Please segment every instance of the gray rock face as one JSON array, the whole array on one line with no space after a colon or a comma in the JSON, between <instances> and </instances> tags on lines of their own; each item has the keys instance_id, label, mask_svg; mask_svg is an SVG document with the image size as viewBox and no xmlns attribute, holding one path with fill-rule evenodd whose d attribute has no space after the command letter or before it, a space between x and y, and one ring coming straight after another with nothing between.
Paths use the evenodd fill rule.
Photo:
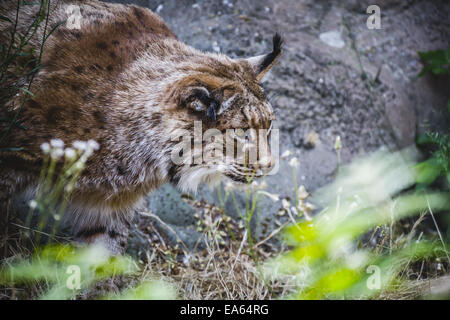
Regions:
<instances>
[{"instance_id":1,"label":"gray rock face","mask_svg":"<svg viewBox=\"0 0 450 320\"><path fill-rule=\"evenodd\" d=\"M436 128L448 128L449 118L444 112L450 90L445 91L445 86L434 86L429 78L415 78L422 67L415 51L442 48L448 46L450 3L443 1L380 1L382 29L370 30L366 27L368 1L340 1L286 0L282 1L266 0L255 1L235 0L225 1L159 0L155 1L115 1L142 5L158 11L180 40L201 50L220 51L234 57L254 56L270 50L270 40L276 30L285 37L285 52L264 84L274 107L277 118L276 125L280 130L280 154L289 149L300 159L300 165L297 171L297 180L310 191L322 186L333 179L338 164L333 142L338 134L342 140L342 161L346 163L356 156L375 150L383 145L393 148L413 145L417 127L420 133L426 129L424 123L433 123ZM190 232L194 227L193 208L186 204L173 187L167 185L149 196L149 209L184 234L184 242L195 243L196 234ZM283 197L294 197L292 170L285 161L281 161L279 174L267 177L268 190ZM281 204L263 198L259 207L260 219L273 222ZM216 193L205 187L195 196L200 200L217 201ZM226 205L227 214L238 216L230 199ZM237 195L241 206L245 205L245 196ZM312 132L316 133L313 144L308 141ZM257 234L262 235L259 228Z\"/></svg>"},{"instance_id":2,"label":"gray rock face","mask_svg":"<svg viewBox=\"0 0 450 320\"><path fill-rule=\"evenodd\" d=\"M165 217L164 221L172 225L176 225L180 226L191 225L195 223L193 215L196 211L182 199L179 192L170 184L166 184L155 192L149 197L147 206L151 212L160 214Z\"/></svg>"},{"instance_id":3,"label":"gray rock face","mask_svg":"<svg viewBox=\"0 0 450 320\"><path fill-rule=\"evenodd\" d=\"M336 30L326 32L322 33L319 35L319 39L330 46L337 48L341 48L345 47L345 42L342 40L340 32Z\"/></svg>"},{"instance_id":4,"label":"gray rock face","mask_svg":"<svg viewBox=\"0 0 450 320\"><path fill-rule=\"evenodd\" d=\"M196 231L196 219L193 217L196 211L194 207L193 207L183 200L180 193L170 184L166 184L157 190L150 196L148 198L146 207L150 210L150 212L158 215L164 223L164 225L158 221L156 223L156 227L160 229L172 244L176 244L179 237L188 248L193 248L202 234Z\"/></svg>"}]
</instances>

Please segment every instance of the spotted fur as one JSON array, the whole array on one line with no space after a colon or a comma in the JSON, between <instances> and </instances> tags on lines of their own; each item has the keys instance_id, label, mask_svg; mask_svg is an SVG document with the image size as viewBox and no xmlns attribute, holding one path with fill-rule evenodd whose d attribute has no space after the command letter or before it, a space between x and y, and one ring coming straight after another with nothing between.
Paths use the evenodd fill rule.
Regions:
<instances>
[{"instance_id":1,"label":"spotted fur","mask_svg":"<svg viewBox=\"0 0 450 320\"><path fill-rule=\"evenodd\" d=\"M218 171L236 181L242 181L247 171L236 165L217 165L175 166L169 158L175 143L169 138L180 129L192 130L194 121L203 121L203 129L216 128L221 131L232 128L268 128L274 118L273 111L259 82L281 53L281 40L275 36L273 53L249 59L232 59L222 54L201 52L180 42L160 18L150 10L131 5L111 4L91 0L87 1L52 1L50 28L67 19L66 9L70 4L79 5L82 17L80 30L70 30L62 23L46 42L41 68L37 74L31 91L36 92L20 112L20 120L26 130L15 128L1 144L0 148L21 148L0 153L0 200L4 203L13 195L25 190L36 190L39 171L42 165L41 144L55 138L62 139L67 146L76 140L95 139L101 148L91 157L72 194L65 222L71 226L76 237L86 242L103 241L113 252L121 252L124 248L133 211L146 194L168 181L176 183L180 189L195 191L199 183L217 181ZM19 33L36 14L37 6L27 6L21 9ZM0 112L5 118L17 111L24 92L19 92ZM14 2L0 3L1 14L14 19L15 10ZM8 43L11 25L0 20L1 44ZM43 35L41 26L30 44L38 47ZM1 132L6 131L6 123L0 123Z\"/></svg>"}]
</instances>

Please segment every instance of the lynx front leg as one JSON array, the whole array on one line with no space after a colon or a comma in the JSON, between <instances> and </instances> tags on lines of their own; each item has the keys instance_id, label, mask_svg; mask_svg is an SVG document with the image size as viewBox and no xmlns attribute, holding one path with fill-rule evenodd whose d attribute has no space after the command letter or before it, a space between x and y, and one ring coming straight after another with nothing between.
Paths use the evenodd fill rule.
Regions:
<instances>
[{"instance_id":1,"label":"lynx front leg","mask_svg":"<svg viewBox=\"0 0 450 320\"><path fill-rule=\"evenodd\" d=\"M114 215L108 219L103 218L101 222L94 225L86 225L80 228L76 228L80 230L75 233L75 241L84 244L99 244L103 246L113 254L117 255L125 253L129 231L131 224L132 214L127 213L127 214Z\"/></svg>"}]
</instances>

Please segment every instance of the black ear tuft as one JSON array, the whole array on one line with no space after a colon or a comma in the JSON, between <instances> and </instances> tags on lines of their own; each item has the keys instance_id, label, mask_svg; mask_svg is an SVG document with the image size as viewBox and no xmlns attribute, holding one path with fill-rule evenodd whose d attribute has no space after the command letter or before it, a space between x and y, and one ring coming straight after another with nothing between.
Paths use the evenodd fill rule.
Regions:
<instances>
[{"instance_id":1,"label":"black ear tuft","mask_svg":"<svg viewBox=\"0 0 450 320\"><path fill-rule=\"evenodd\" d=\"M281 36L277 33L273 36L273 48L272 52L266 55L259 66L258 71L257 69L257 74L261 73L272 65L276 59L280 56L282 50L283 40Z\"/></svg>"},{"instance_id":2,"label":"black ear tuft","mask_svg":"<svg viewBox=\"0 0 450 320\"><path fill-rule=\"evenodd\" d=\"M277 54L281 53L282 49L283 43L284 42L280 34L279 33L275 33L275 34L273 37L273 53L277 53Z\"/></svg>"}]
</instances>

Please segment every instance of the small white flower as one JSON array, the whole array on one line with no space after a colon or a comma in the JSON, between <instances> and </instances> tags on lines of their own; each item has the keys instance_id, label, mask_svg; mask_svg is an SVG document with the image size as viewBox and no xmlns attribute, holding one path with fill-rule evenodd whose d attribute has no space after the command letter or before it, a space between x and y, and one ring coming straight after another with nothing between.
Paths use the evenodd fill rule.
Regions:
<instances>
[{"instance_id":1,"label":"small white flower","mask_svg":"<svg viewBox=\"0 0 450 320\"><path fill-rule=\"evenodd\" d=\"M299 164L299 162L297 158L295 157L294 157L289 161L289 165L294 168L297 168Z\"/></svg>"},{"instance_id":2,"label":"small white flower","mask_svg":"<svg viewBox=\"0 0 450 320\"><path fill-rule=\"evenodd\" d=\"M50 140L50 145L54 148L63 148L64 146L64 142L60 139L54 139Z\"/></svg>"},{"instance_id":3,"label":"small white flower","mask_svg":"<svg viewBox=\"0 0 450 320\"><path fill-rule=\"evenodd\" d=\"M282 153L281 158L282 159L284 160L288 158L292 153L290 150L286 150L286 151Z\"/></svg>"},{"instance_id":4,"label":"small white flower","mask_svg":"<svg viewBox=\"0 0 450 320\"><path fill-rule=\"evenodd\" d=\"M53 217L55 221L59 221L61 217L59 216L61 215L55 214L54 213Z\"/></svg>"},{"instance_id":5,"label":"small white flower","mask_svg":"<svg viewBox=\"0 0 450 320\"><path fill-rule=\"evenodd\" d=\"M83 162L85 162L89 156L90 157L92 155L94 151L99 149L99 144L94 140L88 140L88 142L76 141L73 144L75 148L81 151L84 151L83 158Z\"/></svg>"},{"instance_id":6,"label":"small white flower","mask_svg":"<svg viewBox=\"0 0 450 320\"><path fill-rule=\"evenodd\" d=\"M317 208L312 204L310 203L306 203L305 207L305 211L309 212L307 213L311 212Z\"/></svg>"},{"instance_id":7,"label":"small white flower","mask_svg":"<svg viewBox=\"0 0 450 320\"><path fill-rule=\"evenodd\" d=\"M91 140L88 140L87 144L88 148L91 148L93 150L97 150L99 149L99 145L95 140L89 139Z\"/></svg>"},{"instance_id":8,"label":"small white flower","mask_svg":"<svg viewBox=\"0 0 450 320\"><path fill-rule=\"evenodd\" d=\"M290 203L287 199L283 199L282 201L282 205L284 209L289 209L290 205Z\"/></svg>"},{"instance_id":9,"label":"small white flower","mask_svg":"<svg viewBox=\"0 0 450 320\"><path fill-rule=\"evenodd\" d=\"M77 141L79 140L75 141L74 141L72 145L73 145L74 148L80 151L82 151L86 150L87 146L87 143L83 141Z\"/></svg>"},{"instance_id":10,"label":"small white flower","mask_svg":"<svg viewBox=\"0 0 450 320\"><path fill-rule=\"evenodd\" d=\"M71 160L75 159L76 155L76 151L72 148L66 148L64 152L65 154L65 158L69 160Z\"/></svg>"},{"instance_id":11,"label":"small white flower","mask_svg":"<svg viewBox=\"0 0 450 320\"><path fill-rule=\"evenodd\" d=\"M337 150L340 150L342 146L341 141L341 140L340 136L336 136L334 148Z\"/></svg>"},{"instance_id":12,"label":"small white flower","mask_svg":"<svg viewBox=\"0 0 450 320\"><path fill-rule=\"evenodd\" d=\"M37 209L37 206L38 204L36 200L32 200L30 201L29 202L29 207L34 210L36 207Z\"/></svg>"},{"instance_id":13,"label":"small white flower","mask_svg":"<svg viewBox=\"0 0 450 320\"><path fill-rule=\"evenodd\" d=\"M49 154L50 150L50 144L46 142L42 144L41 145L41 150L42 150L44 154Z\"/></svg>"},{"instance_id":14,"label":"small white flower","mask_svg":"<svg viewBox=\"0 0 450 320\"><path fill-rule=\"evenodd\" d=\"M305 200L309 195L309 193L307 192L305 187L303 186L305 185L301 185L298 190L298 196L300 200Z\"/></svg>"},{"instance_id":15,"label":"small white flower","mask_svg":"<svg viewBox=\"0 0 450 320\"><path fill-rule=\"evenodd\" d=\"M59 148L55 148L51 150L50 155L52 159L57 159L61 158L64 154L64 153L63 149Z\"/></svg>"},{"instance_id":16,"label":"small white flower","mask_svg":"<svg viewBox=\"0 0 450 320\"><path fill-rule=\"evenodd\" d=\"M303 213L304 213L305 218L307 221L311 221L312 219L312 217L310 215L311 212L316 209L315 206L309 203L306 203Z\"/></svg>"}]
</instances>

